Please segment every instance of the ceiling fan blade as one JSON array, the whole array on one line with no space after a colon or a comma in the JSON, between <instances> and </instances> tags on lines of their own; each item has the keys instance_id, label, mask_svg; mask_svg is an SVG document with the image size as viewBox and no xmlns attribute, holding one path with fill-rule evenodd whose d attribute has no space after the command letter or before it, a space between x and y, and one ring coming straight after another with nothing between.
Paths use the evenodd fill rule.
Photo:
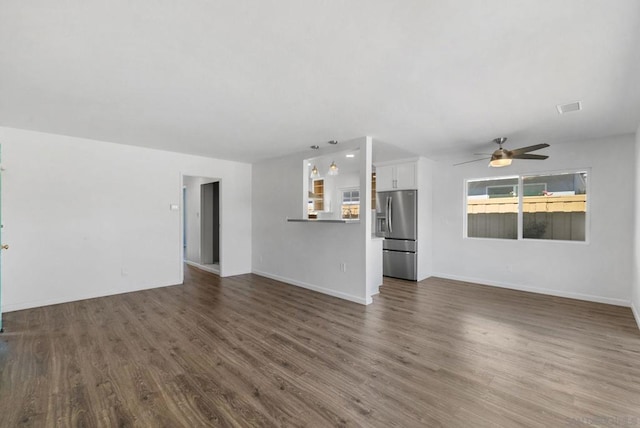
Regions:
<instances>
[{"instance_id":1,"label":"ceiling fan blade","mask_svg":"<svg viewBox=\"0 0 640 428\"><path fill-rule=\"evenodd\" d=\"M457 166L459 165L471 163L479 161L485 161L491 158L480 158L482 159L477 159L463 162L459 163L453 164L453 166Z\"/></svg>"},{"instance_id":2,"label":"ceiling fan blade","mask_svg":"<svg viewBox=\"0 0 640 428\"><path fill-rule=\"evenodd\" d=\"M540 144L539 144L520 148L512 150L511 151L512 155L519 155L525 153L526 153L544 148L548 147L551 145L544 143Z\"/></svg>"},{"instance_id":3,"label":"ceiling fan blade","mask_svg":"<svg viewBox=\"0 0 640 428\"><path fill-rule=\"evenodd\" d=\"M511 158L516 159L522 159L539 160L543 160L548 158L549 157L545 155L527 154L521 154L519 155L515 155Z\"/></svg>"},{"instance_id":4,"label":"ceiling fan blade","mask_svg":"<svg viewBox=\"0 0 640 428\"><path fill-rule=\"evenodd\" d=\"M493 154L491 153L473 153L473 155L478 156L490 156Z\"/></svg>"}]
</instances>

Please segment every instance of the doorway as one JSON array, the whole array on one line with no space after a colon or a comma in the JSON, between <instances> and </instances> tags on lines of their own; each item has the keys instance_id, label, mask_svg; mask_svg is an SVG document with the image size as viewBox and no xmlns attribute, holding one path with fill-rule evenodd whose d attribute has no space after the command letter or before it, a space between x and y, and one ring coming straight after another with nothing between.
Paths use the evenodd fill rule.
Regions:
<instances>
[{"instance_id":1,"label":"doorway","mask_svg":"<svg viewBox=\"0 0 640 428\"><path fill-rule=\"evenodd\" d=\"M221 217L220 213L221 207L220 199L221 191L221 181L215 178L188 176L184 175L183 180L183 228L184 262L197 268L218 274L221 272Z\"/></svg>"},{"instance_id":2,"label":"doorway","mask_svg":"<svg viewBox=\"0 0 640 428\"><path fill-rule=\"evenodd\" d=\"M4 332L3 328L2 319L2 303L1 298L2 292L1 283L0 285L0 333ZM8 249L7 245L2 244L2 246L0 249L0 251ZM0 217L0 231L3 227ZM1 175L1 171L4 169L0 167L0 177ZM0 243L2 242L1 239L0 239ZM0 234L0 238L1 238L1 232ZM1 182L1 177L0 180Z\"/></svg>"}]
</instances>

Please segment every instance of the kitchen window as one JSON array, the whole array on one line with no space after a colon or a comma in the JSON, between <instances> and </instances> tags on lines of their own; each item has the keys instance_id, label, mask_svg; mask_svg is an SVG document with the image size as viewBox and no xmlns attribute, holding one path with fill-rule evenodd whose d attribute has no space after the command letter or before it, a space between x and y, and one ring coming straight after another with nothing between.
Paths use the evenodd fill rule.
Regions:
<instances>
[{"instance_id":1,"label":"kitchen window","mask_svg":"<svg viewBox=\"0 0 640 428\"><path fill-rule=\"evenodd\" d=\"M359 217L360 199L359 190L357 189L342 190L342 201L341 205L342 215L342 219L358 219Z\"/></svg>"},{"instance_id":2,"label":"kitchen window","mask_svg":"<svg viewBox=\"0 0 640 428\"><path fill-rule=\"evenodd\" d=\"M588 170L566 172L467 180L465 184L466 192L466 211L465 236L471 238L509 239L513 240L526 239L585 242L587 240L588 210L587 198Z\"/></svg>"}]
</instances>

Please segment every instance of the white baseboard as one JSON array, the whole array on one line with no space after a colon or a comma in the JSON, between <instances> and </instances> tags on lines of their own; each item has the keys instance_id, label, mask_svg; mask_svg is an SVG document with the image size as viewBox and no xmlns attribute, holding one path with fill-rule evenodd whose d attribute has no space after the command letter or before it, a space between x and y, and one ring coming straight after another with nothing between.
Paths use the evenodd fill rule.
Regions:
<instances>
[{"instance_id":1,"label":"white baseboard","mask_svg":"<svg viewBox=\"0 0 640 428\"><path fill-rule=\"evenodd\" d=\"M631 308L635 319L639 329L640 329L640 313L633 302L631 304Z\"/></svg>"},{"instance_id":2,"label":"white baseboard","mask_svg":"<svg viewBox=\"0 0 640 428\"><path fill-rule=\"evenodd\" d=\"M52 299L35 300L27 302L22 302L14 304L2 305L2 312L5 313L27 309L45 306L67 303L84 300L103 297L151 289L159 288L176 285L180 285L182 283L170 283L168 284L155 285L123 290L119 289L119 290L112 289L97 293L91 293L84 295L79 295L51 298Z\"/></svg>"},{"instance_id":3,"label":"white baseboard","mask_svg":"<svg viewBox=\"0 0 640 428\"><path fill-rule=\"evenodd\" d=\"M448 274L444 273L434 273L433 276L448 279L472 283L480 285L484 285L535 293L586 301L609 304L619 306L630 307L632 303L628 300L621 299L571 292L567 292L550 289L523 286L515 284L505 283L487 280L479 278L474 278Z\"/></svg>"},{"instance_id":4,"label":"white baseboard","mask_svg":"<svg viewBox=\"0 0 640 428\"><path fill-rule=\"evenodd\" d=\"M279 281L285 283L314 291L360 304L367 305L372 303L372 298L370 297L366 299L338 291L326 288L296 280L260 271L253 270L252 273L261 276Z\"/></svg>"}]
</instances>

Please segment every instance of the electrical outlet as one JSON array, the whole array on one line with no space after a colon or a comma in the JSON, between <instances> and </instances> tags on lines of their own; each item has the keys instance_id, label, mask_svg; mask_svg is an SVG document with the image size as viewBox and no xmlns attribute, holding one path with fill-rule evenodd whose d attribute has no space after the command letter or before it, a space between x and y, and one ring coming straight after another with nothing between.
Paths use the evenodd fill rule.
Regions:
<instances>
[{"instance_id":1,"label":"electrical outlet","mask_svg":"<svg viewBox=\"0 0 640 428\"><path fill-rule=\"evenodd\" d=\"M339 266L341 272L346 272L347 266L346 262L341 262Z\"/></svg>"}]
</instances>

